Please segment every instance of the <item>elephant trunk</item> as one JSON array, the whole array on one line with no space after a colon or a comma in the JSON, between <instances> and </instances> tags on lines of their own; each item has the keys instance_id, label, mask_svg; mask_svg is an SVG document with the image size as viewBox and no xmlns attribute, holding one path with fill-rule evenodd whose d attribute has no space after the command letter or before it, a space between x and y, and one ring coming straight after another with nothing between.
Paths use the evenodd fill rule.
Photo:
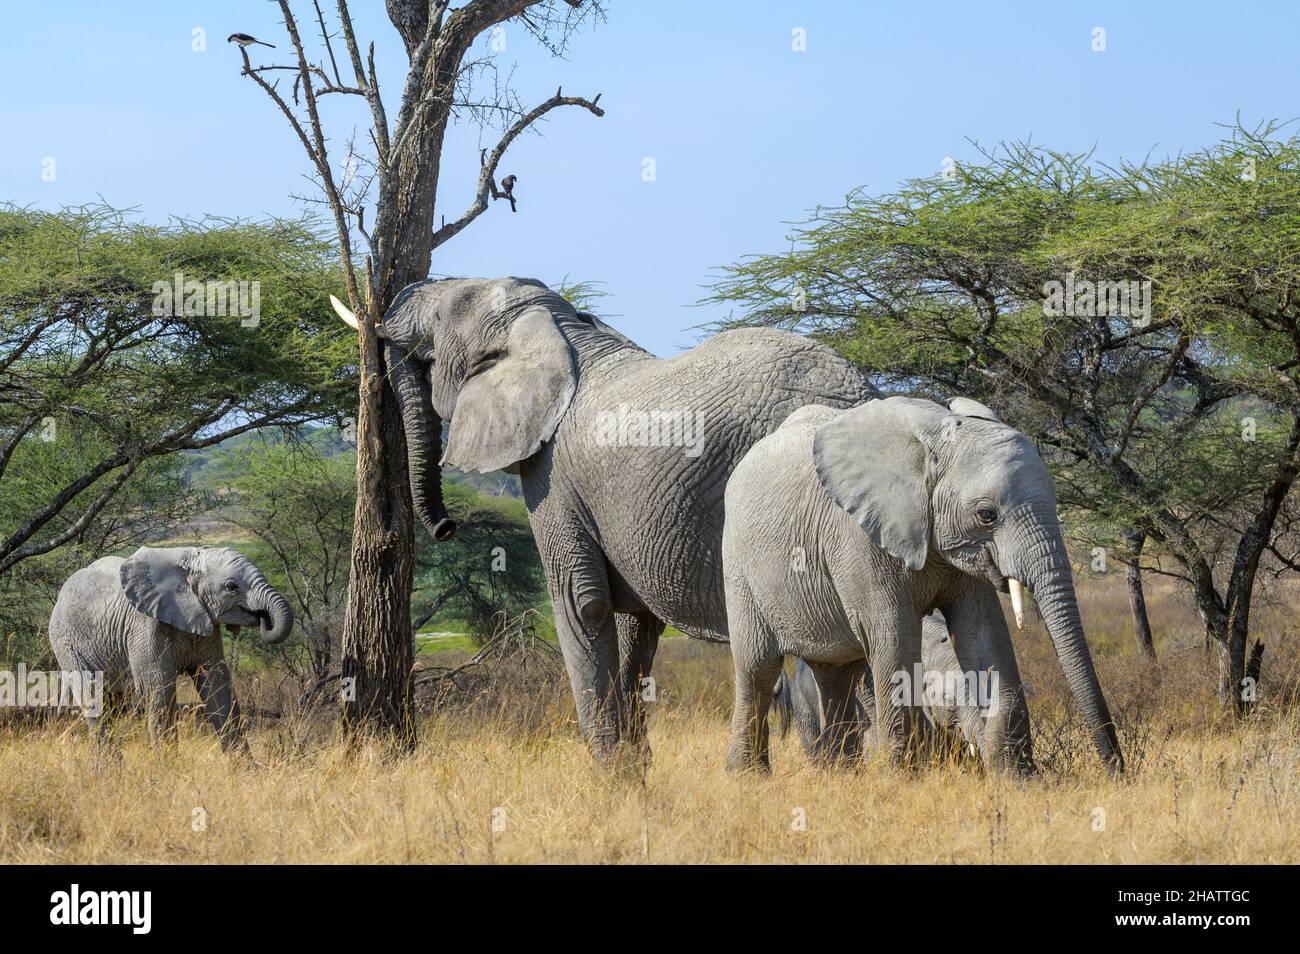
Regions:
<instances>
[{"instance_id":1,"label":"elephant trunk","mask_svg":"<svg viewBox=\"0 0 1300 954\"><path fill-rule=\"evenodd\" d=\"M441 438L441 420L433 408L431 393L425 369L417 359L406 355L400 347L390 343L388 349L388 361L392 383L398 402L403 422L407 449L410 486L416 513L434 540L444 542L454 538L456 523L447 516L442 494L440 459L442 451Z\"/></svg>"},{"instance_id":2,"label":"elephant trunk","mask_svg":"<svg viewBox=\"0 0 1300 954\"><path fill-rule=\"evenodd\" d=\"M1040 541L1030 565L1036 568L1025 581L1033 592L1073 698L1088 725L1094 745L1103 762L1113 771L1123 772L1124 764L1114 724L1099 683L1083 631L1068 557L1058 526L1053 518L1051 523L1039 529Z\"/></svg>"},{"instance_id":3,"label":"elephant trunk","mask_svg":"<svg viewBox=\"0 0 1300 954\"><path fill-rule=\"evenodd\" d=\"M294 621L293 613L286 599L269 585L259 574L259 578L253 590L250 609L254 611L259 617L261 641L266 644L277 644L283 642L288 636Z\"/></svg>"}]
</instances>

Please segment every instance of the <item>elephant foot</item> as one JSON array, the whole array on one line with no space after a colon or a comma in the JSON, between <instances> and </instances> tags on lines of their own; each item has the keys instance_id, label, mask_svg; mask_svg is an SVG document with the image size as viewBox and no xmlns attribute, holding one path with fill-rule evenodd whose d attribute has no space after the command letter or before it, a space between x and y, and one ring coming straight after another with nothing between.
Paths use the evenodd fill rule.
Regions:
<instances>
[{"instance_id":1,"label":"elephant foot","mask_svg":"<svg viewBox=\"0 0 1300 954\"><path fill-rule=\"evenodd\" d=\"M619 759L625 743L619 736L617 731L607 730L584 733L589 752L596 761L602 763L614 763Z\"/></svg>"},{"instance_id":2,"label":"elephant foot","mask_svg":"<svg viewBox=\"0 0 1300 954\"><path fill-rule=\"evenodd\" d=\"M724 764L727 771L732 774L749 774L766 775L770 774L770 763L766 754L756 754L749 745L733 743L727 750Z\"/></svg>"}]
</instances>

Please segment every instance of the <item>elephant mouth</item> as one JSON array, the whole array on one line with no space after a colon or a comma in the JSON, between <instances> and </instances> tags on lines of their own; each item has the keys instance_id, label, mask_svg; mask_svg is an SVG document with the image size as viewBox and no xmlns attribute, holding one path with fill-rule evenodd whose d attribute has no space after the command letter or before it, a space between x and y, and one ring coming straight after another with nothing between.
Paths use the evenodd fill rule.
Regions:
<instances>
[{"instance_id":1,"label":"elephant mouth","mask_svg":"<svg viewBox=\"0 0 1300 954\"><path fill-rule=\"evenodd\" d=\"M218 619L223 625L245 627L257 626L264 631L270 628L272 621L269 613L262 610L252 610L242 607L236 607Z\"/></svg>"}]
</instances>

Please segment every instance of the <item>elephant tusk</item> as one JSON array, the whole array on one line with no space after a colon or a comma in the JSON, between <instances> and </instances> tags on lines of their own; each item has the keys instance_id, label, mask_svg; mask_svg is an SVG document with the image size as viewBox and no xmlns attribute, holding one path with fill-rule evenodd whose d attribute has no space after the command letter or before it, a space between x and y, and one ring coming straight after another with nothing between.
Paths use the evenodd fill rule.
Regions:
<instances>
[{"instance_id":1,"label":"elephant tusk","mask_svg":"<svg viewBox=\"0 0 1300 954\"><path fill-rule=\"evenodd\" d=\"M1013 578L1008 578L1008 586L1013 612L1018 629L1024 629L1024 589L1021 583Z\"/></svg>"},{"instance_id":2,"label":"elephant tusk","mask_svg":"<svg viewBox=\"0 0 1300 954\"><path fill-rule=\"evenodd\" d=\"M330 294L330 301L335 311L342 320L356 331L360 332L360 325L354 313L335 296Z\"/></svg>"},{"instance_id":3,"label":"elephant tusk","mask_svg":"<svg viewBox=\"0 0 1300 954\"><path fill-rule=\"evenodd\" d=\"M355 314L335 296L330 294L330 301L335 311L342 320L357 332L361 331L360 323ZM376 322L375 327L375 334L382 339L390 339L391 337L386 328L381 322Z\"/></svg>"}]
</instances>

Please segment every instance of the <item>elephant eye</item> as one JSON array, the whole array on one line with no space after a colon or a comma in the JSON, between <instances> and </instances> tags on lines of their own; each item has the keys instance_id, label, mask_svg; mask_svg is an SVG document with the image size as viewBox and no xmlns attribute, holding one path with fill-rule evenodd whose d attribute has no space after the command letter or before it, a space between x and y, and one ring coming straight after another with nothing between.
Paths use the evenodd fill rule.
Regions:
<instances>
[{"instance_id":1,"label":"elephant eye","mask_svg":"<svg viewBox=\"0 0 1300 954\"><path fill-rule=\"evenodd\" d=\"M488 370L505 357L505 351L498 349L484 354L477 359L470 368L466 377L472 377Z\"/></svg>"},{"instance_id":2,"label":"elephant eye","mask_svg":"<svg viewBox=\"0 0 1300 954\"><path fill-rule=\"evenodd\" d=\"M976 509L976 515L980 522L986 525L991 525L995 523L998 515L996 509L988 505L982 505Z\"/></svg>"}]
</instances>

